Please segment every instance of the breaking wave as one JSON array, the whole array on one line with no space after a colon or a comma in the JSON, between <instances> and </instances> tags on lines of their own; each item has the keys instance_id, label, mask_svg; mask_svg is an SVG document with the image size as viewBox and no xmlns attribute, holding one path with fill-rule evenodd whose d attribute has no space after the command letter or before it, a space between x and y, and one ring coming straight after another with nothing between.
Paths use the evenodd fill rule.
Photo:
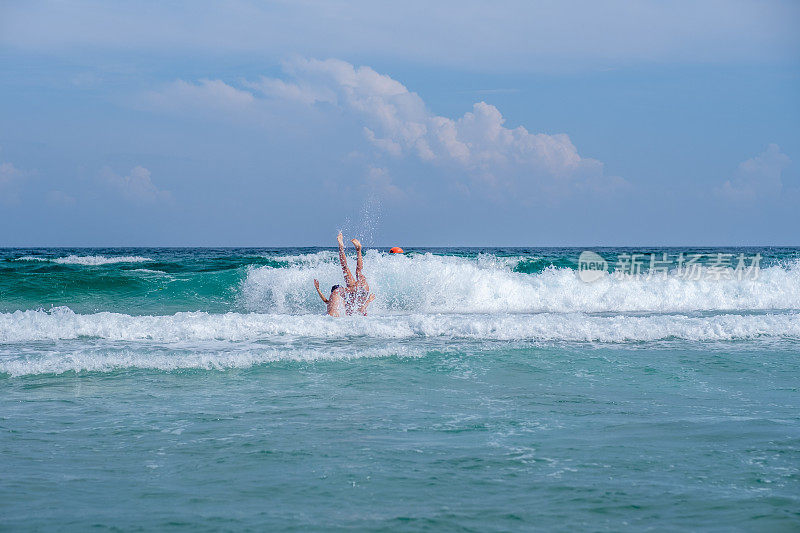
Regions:
<instances>
[{"instance_id":1,"label":"breaking wave","mask_svg":"<svg viewBox=\"0 0 800 533\"><path fill-rule=\"evenodd\" d=\"M20 375L141 368L167 370L186 368L214 369L237 368L279 361L325 361L389 356L420 357L432 351L445 352L501 342L506 346L546 342L603 343L657 342L677 340L703 342L762 340L800 341L800 313L764 314L726 314L707 316L666 315L632 316L597 316L580 313L407 315L335 318L312 315L277 315L250 313L211 314L202 312L157 316L134 316L115 313L77 314L65 307L48 311L22 311L0 314L0 373L16 376Z\"/></svg>"},{"instance_id":2,"label":"breaking wave","mask_svg":"<svg viewBox=\"0 0 800 533\"><path fill-rule=\"evenodd\" d=\"M371 309L373 313L383 314L417 312L422 313L492 313L503 312L526 313L555 312L559 313L580 312L593 313L788 310L800 310L800 263L795 261L785 265L775 265L762 269L756 279L685 279L673 272L664 277L619 279L607 273L596 282L586 283L579 279L574 269L549 267L533 275L513 270L521 259L499 258L489 255L472 258L426 254L395 256L370 251L365 258L365 274L372 289L378 296ZM321 252L307 256L298 256L287 268L251 267L240 287L242 307L249 311L300 314L320 312L320 303L312 285L315 278L325 287L341 283L342 275L334 252Z\"/></svg>"},{"instance_id":3,"label":"breaking wave","mask_svg":"<svg viewBox=\"0 0 800 533\"><path fill-rule=\"evenodd\" d=\"M424 338L557 341L595 341L606 342L651 341L675 338L699 341L748 339L759 337L800 338L800 313L766 314L727 314L707 316L667 315L632 316L599 316L580 313L502 314L451 314L439 315L419 314L386 316L333 318L315 315L298 316L249 313L210 314L203 312L188 312L159 316L137 316L115 313L77 314L67 308L57 308L50 311L20 311L0 314L0 343L14 343L90 338L117 341L146 341L160 343L211 341L284 341L290 338L319 339L345 339L360 338L393 339Z\"/></svg>"},{"instance_id":4,"label":"breaking wave","mask_svg":"<svg viewBox=\"0 0 800 533\"><path fill-rule=\"evenodd\" d=\"M139 256L117 256L109 257L100 255L84 256L71 255L64 257L52 258L37 256L26 256L16 259L16 261L26 261L49 262L60 264L91 266L97 266L120 263L132 263L151 262L151 258Z\"/></svg>"},{"instance_id":5,"label":"breaking wave","mask_svg":"<svg viewBox=\"0 0 800 533\"><path fill-rule=\"evenodd\" d=\"M49 310L22 310L0 313L0 374L15 376L35 374L128 369L214 369L237 368L282 361L323 361L395 356L418 357L434 352L480 352L485 349L560 343L671 345L671 341L689 343L782 344L795 348L800 340L800 261L793 258L764 267L755 279L686 279L673 272L654 278L618 278L605 273L595 283L584 283L570 266L532 267L545 261L528 256L410 254L398 256L369 251L365 259L365 274L376 297L368 317L324 317L324 307L312 285L315 278L326 288L341 283L342 275L335 251L321 251L307 254L269 256L269 263L254 262L252 254L240 259L214 258L190 268L162 261L135 268L107 268L96 275L91 269L39 274L44 287L32 292L31 301L69 286L74 292L67 302ZM94 266L115 263L145 263L147 256L109 255L28 256L17 260ZM21 275L7 294L31 280ZM142 297L130 303L124 297L141 292ZM143 280L142 285L130 285L131 277ZM173 269L169 276L155 268Z\"/></svg>"}]
</instances>

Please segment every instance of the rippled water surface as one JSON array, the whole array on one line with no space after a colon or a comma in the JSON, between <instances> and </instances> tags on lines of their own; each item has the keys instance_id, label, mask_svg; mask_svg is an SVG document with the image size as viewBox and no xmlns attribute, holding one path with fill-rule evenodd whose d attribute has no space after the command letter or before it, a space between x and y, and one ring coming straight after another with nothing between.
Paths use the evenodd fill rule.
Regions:
<instances>
[{"instance_id":1,"label":"rippled water surface","mask_svg":"<svg viewBox=\"0 0 800 533\"><path fill-rule=\"evenodd\" d=\"M576 272L579 249L424 249L397 256L369 249L364 271L377 298L366 317L328 318L311 282L317 278L324 289L342 280L334 249L22 249L0 250L0 524L8 528L84 530L90 527L200 529L517 530L668 530L675 529L796 531L800 521L800 251L787 248L678 250L636 250L642 253L704 253L707 268L716 254L762 256L759 275L688 278L673 269L660 276L621 277L606 273L594 284L581 281ZM612 267L633 250L600 249Z\"/></svg>"}]
</instances>

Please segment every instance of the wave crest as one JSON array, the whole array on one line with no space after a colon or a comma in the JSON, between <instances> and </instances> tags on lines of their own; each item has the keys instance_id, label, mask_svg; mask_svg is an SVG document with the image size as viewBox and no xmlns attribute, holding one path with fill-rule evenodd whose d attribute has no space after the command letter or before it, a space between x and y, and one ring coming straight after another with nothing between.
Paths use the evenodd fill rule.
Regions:
<instances>
[{"instance_id":1,"label":"wave crest","mask_svg":"<svg viewBox=\"0 0 800 533\"><path fill-rule=\"evenodd\" d=\"M101 255L85 256L70 255L65 257L51 258L36 256L26 256L16 259L16 261L26 261L49 262L60 264L64 264L90 266L97 266L120 263L134 263L149 262L153 261L151 258L139 256L114 256L110 257Z\"/></svg>"},{"instance_id":2,"label":"wave crest","mask_svg":"<svg viewBox=\"0 0 800 533\"><path fill-rule=\"evenodd\" d=\"M607 273L594 283L581 282L574 269L550 267L536 273L516 272L515 268L521 259L481 256L474 258L425 254L397 256L368 251L365 260L365 273L372 290L379 296L370 309L376 313L444 313L551 312L566 313L663 312L782 310L800 310L800 262L764 267L757 279L711 279L689 280L672 273L664 277L619 279ZM320 312L322 308L312 284L316 277L324 288L342 282L342 274L334 253L321 253L295 260L288 268L252 267L240 287L241 304L248 311L303 314Z\"/></svg>"},{"instance_id":3,"label":"wave crest","mask_svg":"<svg viewBox=\"0 0 800 533\"><path fill-rule=\"evenodd\" d=\"M417 338L489 340L604 342L653 341L669 339L683 339L697 341L725 341L766 337L800 339L800 313L760 314L728 314L705 316L667 315L633 316L597 316L580 313L406 315L334 318L318 315L283 315L248 313L211 314L203 312L183 312L172 315L138 316L107 312L78 315L68 308L56 308L50 311L21 311L0 314L0 343L18 343L93 338L113 341L148 342L164 344L188 342L225 341L233 342L264 341L284 344L293 340L411 339Z\"/></svg>"}]
</instances>

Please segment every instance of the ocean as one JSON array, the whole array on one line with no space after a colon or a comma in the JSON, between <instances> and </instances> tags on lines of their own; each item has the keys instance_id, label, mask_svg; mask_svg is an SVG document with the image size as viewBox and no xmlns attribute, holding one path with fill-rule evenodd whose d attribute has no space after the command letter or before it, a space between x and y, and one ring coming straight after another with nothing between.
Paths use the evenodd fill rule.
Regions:
<instances>
[{"instance_id":1,"label":"ocean","mask_svg":"<svg viewBox=\"0 0 800 533\"><path fill-rule=\"evenodd\" d=\"M0 528L10 530L114 530L603 531L800 531L800 248L593 248L607 264L587 277L579 248L412 248L397 256L373 248L366 251L364 272L376 297L368 316L328 317L312 283L316 277L325 293L343 280L334 248L0 249Z\"/></svg>"}]
</instances>

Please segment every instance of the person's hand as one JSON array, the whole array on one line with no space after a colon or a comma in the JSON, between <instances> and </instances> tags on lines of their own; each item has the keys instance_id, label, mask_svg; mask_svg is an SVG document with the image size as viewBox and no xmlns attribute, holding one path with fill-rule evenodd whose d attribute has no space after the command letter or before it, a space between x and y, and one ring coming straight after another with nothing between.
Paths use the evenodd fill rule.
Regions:
<instances>
[{"instance_id":1,"label":"person's hand","mask_svg":"<svg viewBox=\"0 0 800 533\"><path fill-rule=\"evenodd\" d=\"M343 236L341 232L339 232L337 238L338 243L343 246Z\"/></svg>"},{"instance_id":2,"label":"person's hand","mask_svg":"<svg viewBox=\"0 0 800 533\"><path fill-rule=\"evenodd\" d=\"M361 249L362 246L359 240L355 238L351 240L351 241L357 250L360 249Z\"/></svg>"},{"instance_id":3,"label":"person's hand","mask_svg":"<svg viewBox=\"0 0 800 533\"><path fill-rule=\"evenodd\" d=\"M317 279L314 279L314 284L315 288L319 290L319 283Z\"/></svg>"}]
</instances>

